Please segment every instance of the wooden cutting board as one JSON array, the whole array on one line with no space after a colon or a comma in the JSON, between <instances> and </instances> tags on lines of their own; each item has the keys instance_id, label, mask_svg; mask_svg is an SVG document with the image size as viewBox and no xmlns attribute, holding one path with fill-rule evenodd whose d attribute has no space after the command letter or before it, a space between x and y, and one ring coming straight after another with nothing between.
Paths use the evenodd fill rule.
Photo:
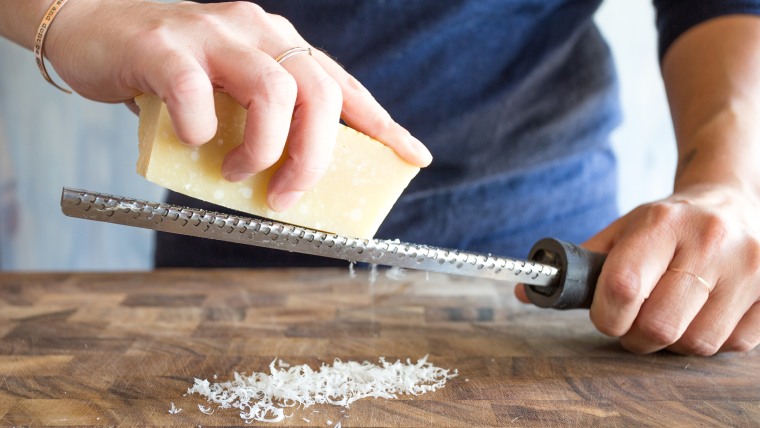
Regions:
<instances>
[{"instance_id":1,"label":"wooden cutting board","mask_svg":"<svg viewBox=\"0 0 760 428\"><path fill-rule=\"evenodd\" d=\"M512 285L410 271L402 278L388 278L382 270L372 285L367 271L359 270L353 279L347 270L189 270L146 273L85 274L0 274L0 425L129 425L200 426L245 425L235 410L218 409L211 415L201 414L197 404L208 404L199 395L184 396L194 378L228 380L234 372L266 371L275 357L291 364L309 364L314 368L335 359L378 362L378 358L416 360L426 355L436 366L458 370L460 374L439 391L415 397L359 400L346 409L325 405L293 410L285 425L344 426L486 426L645 425L758 426L760 422L760 352L723 355L711 358L686 357L665 353L638 357L625 352L616 342L594 331L586 311L559 312L522 305L512 295ZM183 411L170 415L171 402Z\"/></svg>"}]
</instances>

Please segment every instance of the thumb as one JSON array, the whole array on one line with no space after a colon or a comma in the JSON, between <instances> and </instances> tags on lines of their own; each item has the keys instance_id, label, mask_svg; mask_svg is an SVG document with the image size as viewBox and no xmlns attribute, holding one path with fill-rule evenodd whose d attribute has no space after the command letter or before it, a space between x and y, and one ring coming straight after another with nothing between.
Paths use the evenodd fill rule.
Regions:
<instances>
[{"instance_id":1,"label":"thumb","mask_svg":"<svg viewBox=\"0 0 760 428\"><path fill-rule=\"evenodd\" d=\"M582 247L591 251L604 254L609 253L614 246L617 237L623 225L622 218L612 223L580 245Z\"/></svg>"},{"instance_id":2,"label":"thumb","mask_svg":"<svg viewBox=\"0 0 760 428\"><path fill-rule=\"evenodd\" d=\"M520 302L525 303L531 303L531 302L527 296L524 284L517 284L514 291L517 298Z\"/></svg>"}]
</instances>

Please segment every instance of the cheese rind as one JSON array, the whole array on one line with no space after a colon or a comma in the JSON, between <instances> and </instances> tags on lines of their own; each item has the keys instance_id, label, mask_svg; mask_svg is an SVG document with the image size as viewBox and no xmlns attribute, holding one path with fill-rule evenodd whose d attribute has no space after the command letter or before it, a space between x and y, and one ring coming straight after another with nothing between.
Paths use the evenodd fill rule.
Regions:
<instances>
[{"instance_id":1,"label":"cheese rind","mask_svg":"<svg viewBox=\"0 0 760 428\"><path fill-rule=\"evenodd\" d=\"M157 96L141 95L136 100L140 108L138 173L148 180L171 190L225 207L278 221L357 238L372 238L393 205L419 169L401 159L392 149L373 139L341 124L331 163L326 173L316 186L305 193L295 205L283 212L271 211L266 202L266 191L270 178L285 158L272 167L241 182L230 183L221 176L221 165L226 154L242 142L247 112L228 95L217 92L215 96L216 112L219 123L217 133L208 143L196 148L183 145L175 133L166 107Z\"/></svg>"}]
</instances>

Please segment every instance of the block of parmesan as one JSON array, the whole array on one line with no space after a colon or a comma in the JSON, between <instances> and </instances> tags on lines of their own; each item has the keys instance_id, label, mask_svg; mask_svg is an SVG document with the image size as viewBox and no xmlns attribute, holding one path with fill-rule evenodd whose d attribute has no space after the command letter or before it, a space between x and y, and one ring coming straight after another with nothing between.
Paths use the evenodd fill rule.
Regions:
<instances>
[{"instance_id":1,"label":"block of parmesan","mask_svg":"<svg viewBox=\"0 0 760 428\"><path fill-rule=\"evenodd\" d=\"M174 132L167 108L157 96L141 95L136 101L140 108L138 173L150 181L171 190L225 207L278 221L357 238L372 238L395 202L419 169L401 159L393 150L363 134L341 125L331 164L326 174L313 189L305 193L300 202L283 212L272 211L266 203L266 191L269 180L280 163L248 179L237 183L228 182L221 174L222 161L227 153L242 142L246 111L227 94L217 93L215 97L218 131L211 141L195 149L182 145Z\"/></svg>"}]
</instances>

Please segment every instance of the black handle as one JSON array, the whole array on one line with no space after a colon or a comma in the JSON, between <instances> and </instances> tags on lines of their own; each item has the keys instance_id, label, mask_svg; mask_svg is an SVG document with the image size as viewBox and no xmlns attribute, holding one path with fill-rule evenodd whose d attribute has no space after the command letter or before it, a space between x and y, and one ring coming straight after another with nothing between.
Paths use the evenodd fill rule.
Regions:
<instances>
[{"instance_id":1,"label":"black handle","mask_svg":"<svg viewBox=\"0 0 760 428\"><path fill-rule=\"evenodd\" d=\"M525 285L526 293L531 302L540 307L562 309L590 308L592 302L597 281L606 258L606 254L595 253L570 243L551 238L544 238L537 242L530 251L529 260L558 267L559 272L557 277L551 285L546 287L529 285Z\"/></svg>"}]
</instances>

